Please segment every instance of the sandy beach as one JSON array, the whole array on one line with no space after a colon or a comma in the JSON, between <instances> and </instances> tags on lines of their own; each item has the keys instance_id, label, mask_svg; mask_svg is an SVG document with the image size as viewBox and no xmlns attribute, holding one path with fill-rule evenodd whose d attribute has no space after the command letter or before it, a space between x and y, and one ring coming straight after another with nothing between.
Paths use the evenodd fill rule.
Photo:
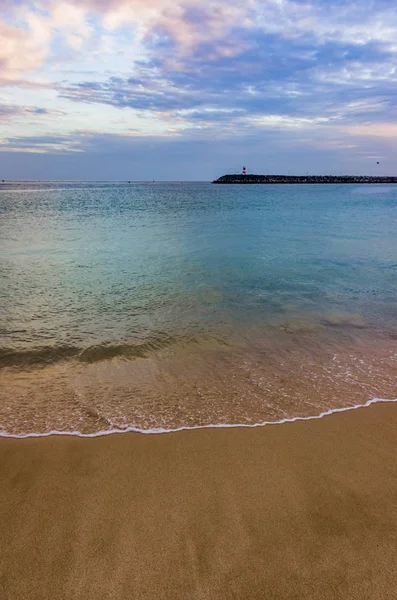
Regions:
<instances>
[{"instance_id":1,"label":"sandy beach","mask_svg":"<svg viewBox=\"0 0 397 600\"><path fill-rule=\"evenodd\" d=\"M106 599L252 599L394 599L397 574L397 404L381 404L316 420L252 429L218 429L191 431L162 435L121 434L91 439L63 437L18 440L0 439L0 597L5 600Z\"/></svg>"}]
</instances>

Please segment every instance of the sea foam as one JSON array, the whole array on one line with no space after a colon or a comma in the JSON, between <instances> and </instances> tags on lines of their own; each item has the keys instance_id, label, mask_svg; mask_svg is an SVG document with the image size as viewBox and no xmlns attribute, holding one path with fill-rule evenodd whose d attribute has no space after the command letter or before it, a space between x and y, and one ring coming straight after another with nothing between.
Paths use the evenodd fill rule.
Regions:
<instances>
[{"instance_id":1,"label":"sea foam","mask_svg":"<svg viewBox=\"0 0 397 600\"><path fill-rule=\"evenodd\" d=\"M365 403L339 408L330 409L319 414L310 416L285 418L273 421L265 421L251 424L245 423L225 423L190 426L183 426L176 428L163 428L163 427L143 429L132 426L121 429L117 428L91 433L84 433L77 431L61 431L53 430L41 433L14 434L0 431L0 438L9 438L18 439L37 438L55 436L73 436L83 438L93 438L102 437L108 435L132 432L149 435L173 433L192 430L226 428L253 428L262 427L270 425L278 425L300 421L306 421L317 420L335 414L369 407L370 405L380 403L393 403L397 402L397 398L392 399L372 398Z\"/></svg>"}]
</instances>

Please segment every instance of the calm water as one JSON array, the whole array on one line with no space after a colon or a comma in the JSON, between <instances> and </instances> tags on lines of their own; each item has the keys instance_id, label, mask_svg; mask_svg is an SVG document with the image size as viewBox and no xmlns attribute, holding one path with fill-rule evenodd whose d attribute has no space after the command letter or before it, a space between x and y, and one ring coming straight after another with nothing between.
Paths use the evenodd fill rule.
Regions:
<instances>
[{"instance_id":1,"label":"calm water","mask_svg":"<svg viewBox=\"0 0 397 600\"><path fill-rule=\"evenodd\" d=\"M88 433L128 428L168 428L225 423L251 423L317 414L327 409L364 403L373 397L396 397L397 283L397 186L314 185L246 186L218 186L200 183L132 184L98 183L19 183L0 186L0 384L0 431L11 434L38 433L53 430Z\"/></svg>"}]
</instances>

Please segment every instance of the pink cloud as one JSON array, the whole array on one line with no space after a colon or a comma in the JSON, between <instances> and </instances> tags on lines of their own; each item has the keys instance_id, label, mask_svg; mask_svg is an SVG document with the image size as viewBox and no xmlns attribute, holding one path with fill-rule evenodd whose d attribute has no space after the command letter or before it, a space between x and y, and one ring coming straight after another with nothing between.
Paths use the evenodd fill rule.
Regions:
<instances>
[{"instance_id":1,"label":"pink cloud","mask_svg":"<svg viewBox=\"0 0 397 600\"><path fill-rule=\"evenodd\" d=\"M214 44L223 40L221 53L233 54L233 50L227 39L227 33L235 26L251 26L250 9L254 5L254 0L247 0L243 3L235 3L225 0L173 0L71 0L80 6L84 5L88 11L94 11L102 15L103 24L106 29L114 30L120 27L132 26L137 34L144 42L149 40L153 35L164 35L173 41L183 53L192 52L197 45L210 41Z\"/></svg>"},{"instance_id":2,"label":"pink cloud","mask_svg":"<svg viewBox=\"0 0 397 600\"><path fill-rule=\"evenodd\" d=\"M3 80L12 80L20 77L21 74L33 71L40 67L43 62L48 55L51 36L48 26L45 25L45 20L33 14L29 14L26 22L20 27L10 25L4 20L0 20L0 73Z\"/></svg>"},{"instance_id":3,"label":"pink cloud","mask_svg":"<svg viewBox=\"0 0 397 600\"><path fill-rule=\"evenodd\" d=\"M180 55L193 54L196 46L211 40L213 53L219 43L219 54L231 56L238 51L238 45L230 44L227 38L228 31L234 26L247 21L249 7L253 0L233 5L227 0L214 0L210 3L204 0L114 0L69 0L63 1L43 0L33 3L28 1L12 5L8 0L0 0L3 17L0 21L0 56L1 78L11 80L20 78L22 73L36 72L51 55L51 44L56 37L74 52L82 51L86 42L101 35L91 24L92 13L96 13L104 30L113 33L120 27L130 27L134 32L134 38L145 48L157 36L163 36L173 41Z\"/></svg>"}]
</instances>

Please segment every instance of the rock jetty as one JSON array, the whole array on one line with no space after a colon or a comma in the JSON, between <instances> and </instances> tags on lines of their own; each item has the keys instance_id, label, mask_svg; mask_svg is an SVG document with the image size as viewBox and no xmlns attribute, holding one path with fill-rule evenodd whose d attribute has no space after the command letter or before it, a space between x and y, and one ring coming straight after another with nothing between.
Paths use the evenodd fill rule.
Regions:
<instances>
[{"instance_id":1,"label":"rock jetty","mask_svg":"<svg viewBox=\"0 0 397 600\"><path fill-rule=\"evenodd\" d=\"M362 176L344 175L340 176L328 175L315 175L297 176L275 175L233 174L227 174L212 182L215 184L397 184L397 177L387 176Z\"/></svg>"}]
</instances>

